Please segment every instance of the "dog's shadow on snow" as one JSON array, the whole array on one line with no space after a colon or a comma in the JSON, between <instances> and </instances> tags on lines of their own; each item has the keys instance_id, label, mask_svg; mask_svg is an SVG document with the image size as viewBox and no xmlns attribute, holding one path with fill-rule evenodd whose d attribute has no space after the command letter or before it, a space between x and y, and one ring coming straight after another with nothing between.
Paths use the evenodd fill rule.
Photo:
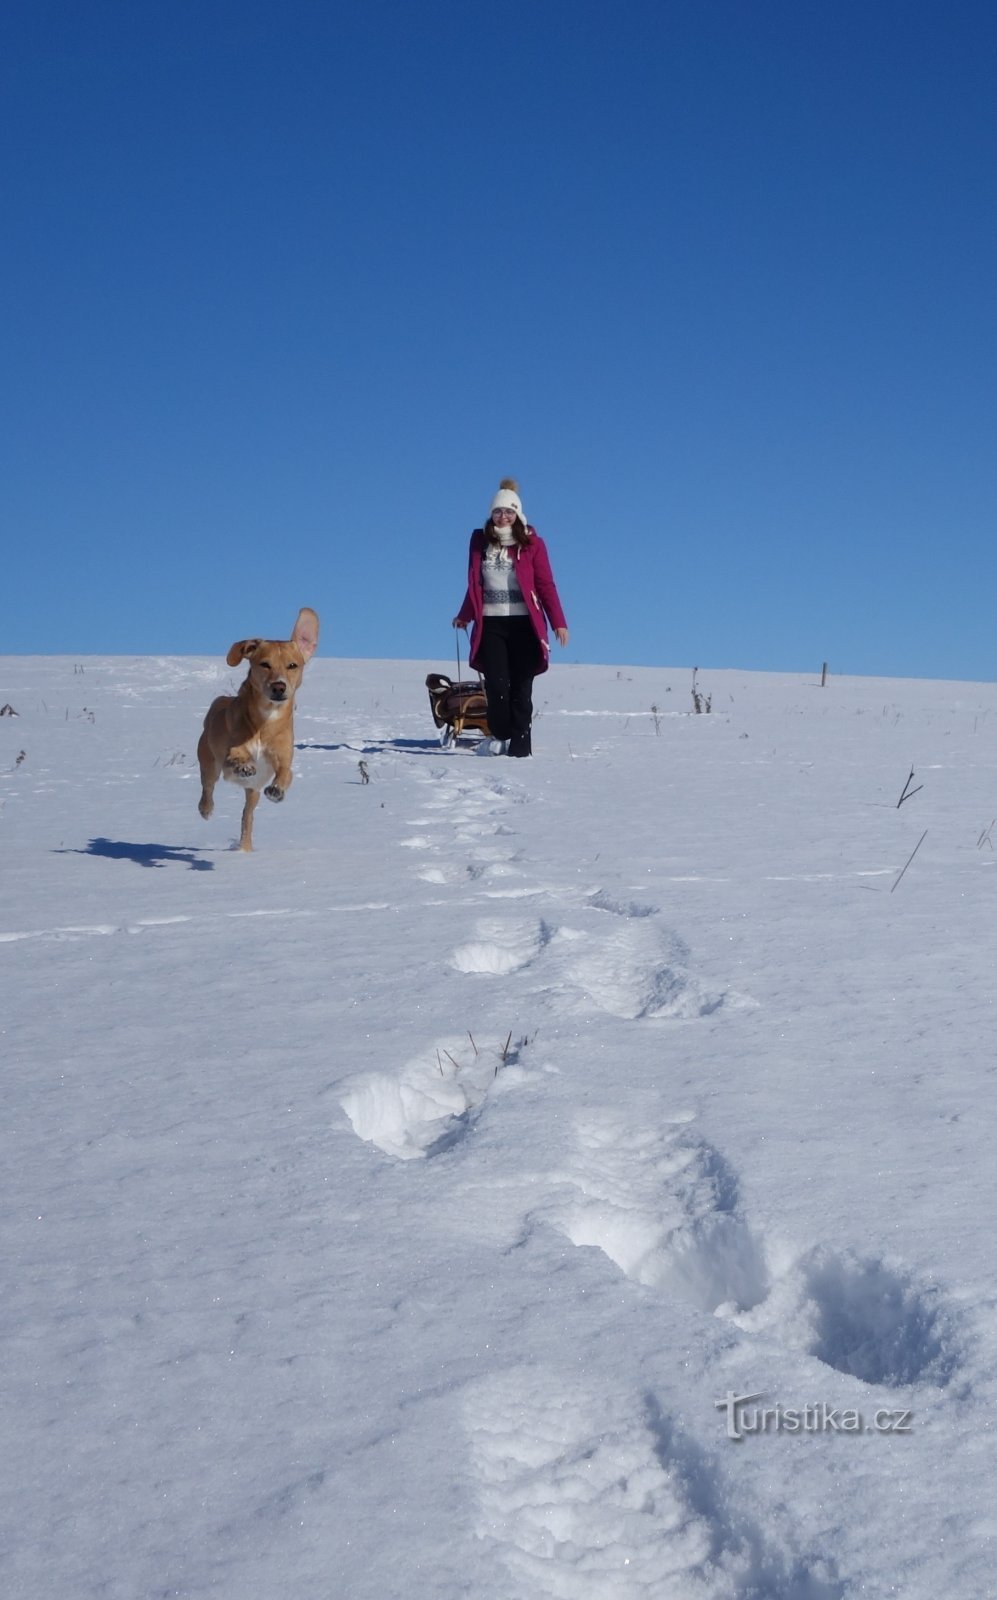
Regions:
<instances>
[{"instance_id":1,"label":"dog's shadow on snow","mask_svg":"<svg viewBox=\"0 0 997 1600\"><path fill-rule=\"evenodd\" d=\"M76 853L116 860L127 860L147 868L157 868L172 864L186 865L193 870L213 870L215 862L205 859L193 849L161 844L114 840L100 837L90 840L83 849L61 849L54 853Z\"/></svg>"}]
</instances>

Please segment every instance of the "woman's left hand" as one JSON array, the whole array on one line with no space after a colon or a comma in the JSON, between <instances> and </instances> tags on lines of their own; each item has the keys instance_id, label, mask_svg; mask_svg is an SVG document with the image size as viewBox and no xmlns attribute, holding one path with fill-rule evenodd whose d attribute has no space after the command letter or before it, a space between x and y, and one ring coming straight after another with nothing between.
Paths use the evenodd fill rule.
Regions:
<instances>
[{"instance_id":1,"label":"woman's left hand","mask_svg":"<svg viewBox=\"0 0 997 1600\"><path fill-rule=\"evenodd\" d=\"M567 627L563 628L555 628L555 636L562 647L566 647L568 643L569 633Z\"/></svg>"}]
</instances>

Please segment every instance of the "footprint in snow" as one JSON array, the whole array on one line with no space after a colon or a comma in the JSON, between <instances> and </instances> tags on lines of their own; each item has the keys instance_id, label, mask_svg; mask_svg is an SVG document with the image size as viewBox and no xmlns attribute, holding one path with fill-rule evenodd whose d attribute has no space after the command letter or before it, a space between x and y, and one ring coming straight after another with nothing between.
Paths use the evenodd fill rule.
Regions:
<instances>
[{"instance_id":1,"label":"footprint in snow","mask_svg":"<svg viewBox=\"0 0 997 1600\"><path fill-rule=\"evenodd\" d=\"M936 1285L919 1283L915 1275L901 1266L820 1245L803 1255L778 1279L766 1301L753 1310L733 1318L745 1331L776 1333L788 1347L806 1352L831 1368L872 1385L898 1389L921 1383L940 1389L948 1387L963 1361L964 1339L959 1320Z\"/></svg>"},{"instance_id":2,"label":"footprint in snow","mask_svg":"<svg viewBox=\"0 0 997 1600\"><path fill-rule=\"evenodd\" d=\"M484 865L472 862L448 863L422 868L416 871L416 877L424 881L436 884L471 884L490 869Z\"/></svg>"},{"instance_id":3,"label":"footprint in snow","mask_svg":"<svg viewBox=\"0 0 997 1600\"><path fill-rule=\"evenodd\" d=\"M961 1366L964 1342L958 1320L936 1285L921 1285L912 1273L879 1260L817 1246L777 1276L768 1267L763 1244L746 1222L739 1203L736 1179L724 1159L683 1120L659 1127L629 1126L617 1110L589 1111L576 1122L577 1154L567 1171L555 1174L552 1200L533 1214L555 1225L573 1244L598 1248L633 1280L683 1298L699 1310L729 1319L746 1332L766 1334L840 1372L870 1384L896 1389L922 1383L945 1389Z\"/></svg>"},{"instance_id":4,"label":"footprint in snow","mask_svg":"<svg viewBox=\"0 0 997 1600\"><path fill-rule=\"evenodd\" d=\"M477 1536L506 1574L509 1600L747 1600L752 1596L779 1595L784 1600L839 1600L843 1588L823 1562L807 1565L761 1530L743 1510L729 1512L729 1490L651 1396L642 1399L603 1384L596 1388L546 1369L519 1367L478 1384L465 1401L464 1417L479 1509Z\"/></svg>"},{"instance_id":5,"label":"footprint in snow","mask_svg":"<svg viewBox=\"0 0 997 1600\"><path fill-rule=\"evenodd\" d=\"M517 1600L552 1596L570 1600L610 1600L616 1596L674 1596L676 1600L735 1600L734 1582L713 1567L714 1542L709 1524L694 1511L677 1471L663 1465L656 1454L654 1438L642 1416L629 1414L616 1395L561 1387L543 1371L520 1369L481 1384L467 1401L465 1417L480 1509L477 1534L505 1570Z\"/></svg>"},{"instance_id":6,"label":"footprint in snow","mask_svg":"<svg viewBox=\"0 0 997 1600\"><path fill-rule=\"evenodd\" d=\"M572 1015L593 1008L628 1021L644 1018L692 1019L708 1015L726 1002L750 1004L728 992L707 990L686 970L687 948L675 935L667 936L647 921L624 918L600 934L569 926L556 927L544 921L527 923L495 920L478 923L475 940L459 946L451 956L452 965L463 972L504 976L537 963L537 976L542 979L541 991L556 1010ZM525 891L501 898L524 898ZM497 863L489 875L502 867Z\"/></svg>"},{"instance_id":7,"label":"footprint in snow","mask_svg":"<svg viewBox=\"0 0 997 1600\"><path fill-rule=\"evenodd\" d=\"M688 970L689 949L675 934L659 929L650 918L622 915L600 934L565 927L559 930L559 960L551 972L552 988L559 994L562 1007L571 1011L592 1003L601 1011L627 1021L643 1018L692 1019L708 1015L735 998L726 992L707 989Z\"/></svg>"},{"instance_id":8,"label":"footprint in snow","mask_svg":"<svg viewBox=\"0 0 997 1600\"><path fill-rule=\"evenodd\" d=\"M617 900L604 889L599 889L588 895L588 903L595 909L603 910L611 914L627 918L644 918L659 915L659 908L645 902Z\"/></svg>"},{"instance_id":9,"label":"footprint in snow","mask_svg":"<svg viewBox=\"0 0 997 1600\"><path fill-rule=\"evenodd\" d=\"M740 1212L735 1178L720 1155L693 1131L686 1117L658 1126L629 1126L621 1113L609 1108L587 1112L576 1120L576 1155L568 1169L555 1175L553 1198L534 1215L544 1217L576 1245L600 1248L628 1277L644 1285L665 1289L705 1312L750 1310L766 1296L770 1284L762 1250Z\"/></svg>"},{"instance_id":10,"label":"footprint in snow","mask_svg":"<svg viewBox=\"0 0 997 1600\"><path fill-rule=\"evenodd\" d=\"M408 1062L397 1075L374 1073L360 1075L343 1084L340 1102L356 1134L394 1158L403 1160L433 1156L455 1145L472 1126L502 1066L513 1060L500 1047L473 1046L467 1034L459 1038L442 1040Z\"/></svg>"},{"instance_id":11,"label":"footprint in snow","mask_svg":"<svg viewBox=\"0 0 997 1600\"><path fill-rule=\"evenodd\" d=\"M486 919L477 923L475 940L458 947L451 956L451 964L461 973L502 976L521 971L537 958L551 937L551 931L543 921L518 922Z\"/></svg>"},{"instance_id":12,"label":"footprint in snow","mask_svg":"<svg viewBox=\"0 0 997 1600\"><path fill-rule=\"evenodd\" d=\"M511 836L512 830L502 822L492 818L480 821L465 821L458 826L454 836L459 843L476 843L479 839Z\"/></svg>"}]
</instances>

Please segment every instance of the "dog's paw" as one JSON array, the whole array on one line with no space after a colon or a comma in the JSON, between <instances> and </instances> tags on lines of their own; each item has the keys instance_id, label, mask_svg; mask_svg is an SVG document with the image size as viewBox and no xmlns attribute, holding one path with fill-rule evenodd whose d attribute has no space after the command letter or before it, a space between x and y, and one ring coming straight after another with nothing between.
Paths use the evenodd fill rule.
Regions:
<instances>
[{"instance_id":1,"label":"dog's paw","mask_svg":"<svg viewBox=\"0 0 997 1600\"><path fill-rule=\"evenodd\" d=\"M213 801L202 799L198 806L199 812L203 819L208 819L212 815L214 808Z\"/></svg>"},{"instance_id":2,"label":"dog's paw","mask_svg":"<svg viewBox=\"0 0 997 1600\"><path fill-rule=\"evenodd\" d=\"M271 784L265 788L263 792L268 799L276 803L283 801L285 794L285 790L276 784Z\"/></svg>"},{"instance_id":3,"label":"dog's paw","mask_svg":"<svg viewBox=\"0 0 997 1600\"><path fill-rule=\"evenodd\" d=\"M254 776L257 770L255 764L248 762L242 762L229 759L226 763L228 770L237 777L246 778Z\"/></svg>"}]
</instances>

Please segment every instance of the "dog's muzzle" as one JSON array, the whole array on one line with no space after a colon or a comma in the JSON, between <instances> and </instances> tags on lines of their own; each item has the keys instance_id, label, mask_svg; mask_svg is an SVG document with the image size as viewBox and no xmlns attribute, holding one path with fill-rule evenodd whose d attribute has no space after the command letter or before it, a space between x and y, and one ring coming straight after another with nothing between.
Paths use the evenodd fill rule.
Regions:
<instances>
[{"instance_id":1,"label":"dog's muzzle","mask_svg":"<svg viewBox=\"0 0 997 1600\"><path fill-rule=\"evenodd\" d=\"M269 695L272 700L276 702L281 702L285 700L287 696L287 686L285 682L279 681L268 683L267 690Z\"/></svg>"}]
</instances>

